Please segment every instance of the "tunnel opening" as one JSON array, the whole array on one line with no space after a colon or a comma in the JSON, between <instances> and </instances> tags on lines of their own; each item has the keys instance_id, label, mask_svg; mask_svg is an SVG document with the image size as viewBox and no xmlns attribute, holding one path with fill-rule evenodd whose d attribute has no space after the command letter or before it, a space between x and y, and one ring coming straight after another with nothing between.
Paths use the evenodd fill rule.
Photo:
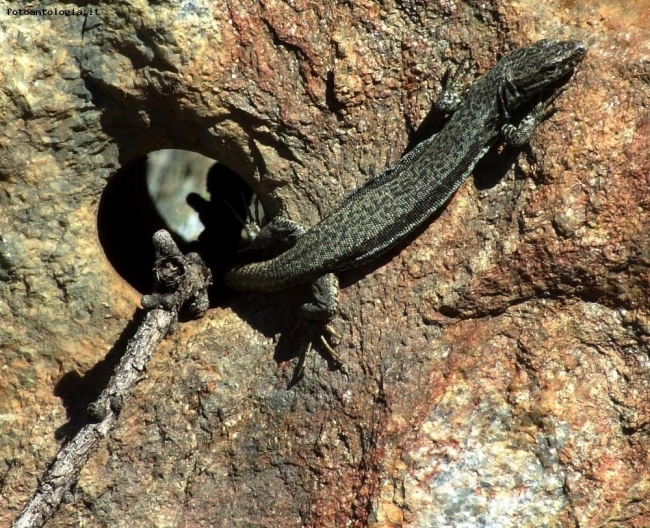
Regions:
<instances>
[{"instance_id":1,"label":"tunnel opening","mask_svg":"<svg viewBox=\"0 0 650 528\"><path fill-rule=\"evenodd\" d=\"M183 252L195 251L199 253L213 273L214 283L210 293L211 304L218 302L224 294L220 279L226 269L234 263L242 237L242 220L247 217L253 194L250 188L238 174L223 164L194 152L175 150L160 150L138 159L118 171L109 179L100 199L97 221L98 237L107 258L118 274L141 294L151 293L153 284L152 272L155 256L151 238L158 229L167 229Z\"/></svg>"}]
</instances>

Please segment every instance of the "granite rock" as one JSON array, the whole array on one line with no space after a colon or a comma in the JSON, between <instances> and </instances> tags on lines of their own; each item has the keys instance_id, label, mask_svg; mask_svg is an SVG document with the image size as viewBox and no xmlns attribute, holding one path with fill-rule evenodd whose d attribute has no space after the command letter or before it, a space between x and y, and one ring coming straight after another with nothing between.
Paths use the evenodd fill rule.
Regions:
<instances>
[{"instance_id":1,"label":"granite rock","mask_svg":"<svg viewBox=\"0 0 650 528\"><path fill-rule=\"evenodd\" d=\"M467 58L476 75L485 72L505 51L541 38L577 38L588 44L589 55L557 103L558 111L520 154L495 149L434 222L400 252L342 277L341 316L335 322L348 372L331 371L318 355L308 357L305 380L287 390L302 336L292 330L306 287L278 293L221 296L202 320L186 322L161 346L115 431L86 465L72 502L63 506L48 526L237 526L637 527L650 525L649 372L650 69L649 12L640 2L501 2L392 0L327 3L304 0L134 1L68 7L75 13L54 13L63 6L44 1L51 14L3 12L0 22L0 525L11 524L64 440L77 430L86 405L100 392L134 326L140 293L114 270L98 238L97 212L103 192L116 173L153 151L172 148L197 152L228 166L246 181L271 215L280 212L311 225L348 191L399 158L435 99L444 69Z\"/></svg>"}]
</instances>

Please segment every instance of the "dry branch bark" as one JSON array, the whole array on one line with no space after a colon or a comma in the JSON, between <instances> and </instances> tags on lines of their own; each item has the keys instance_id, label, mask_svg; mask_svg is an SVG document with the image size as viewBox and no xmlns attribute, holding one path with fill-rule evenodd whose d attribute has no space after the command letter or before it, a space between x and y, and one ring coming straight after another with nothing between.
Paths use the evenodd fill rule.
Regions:
<instances>
[{"instance_id":1,"label":"dry branch bark","mask_svg":"<svg viewBox=\"0 0 650 528\"><path fill-rule=\"evenodd\" d=\"M187 303L192 316L199 317L208 309L207 288L211 282L210 272L195 252L183 257L168 232L161 230L154 235L153 242L156 249L156 261L154 270L156 293L144 296L143 305L148 311L132 339L128 342L125 353L108 384L96 401L88 407L89 420L68 443L63 446L50 467L41 480L37 491L13 524L13 528L35 528L43 526L53 515L62 502L73 501L73 489L78 481L81 470L100 443L116 426L119 416L138 383L145 377L147 364L160 343L177 325L179 310Z\"/></svg>"}]
</instances>

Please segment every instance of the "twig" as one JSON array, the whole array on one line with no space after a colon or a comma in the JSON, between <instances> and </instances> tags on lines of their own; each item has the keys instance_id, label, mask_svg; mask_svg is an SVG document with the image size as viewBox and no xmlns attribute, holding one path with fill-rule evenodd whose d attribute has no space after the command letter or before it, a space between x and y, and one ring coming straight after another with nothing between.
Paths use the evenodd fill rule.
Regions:
<instances>
[{"instance_id":1,"label":"twig","mask_svg":"<svg viewBox=\"0 0 650 528\"><path fill-rule=\"evenodd\" d=\"M161 340L177 326L179 310L185 306L191 315L201 317L208 308L207 288L211 282L211 274L197 253L190 253L184 257L167 231L161 230L154 234L153 241L156 251L156 260L154 268L155 284L155 294L143 296L142 303L144 308L149 310L132 339L128 342L125 353L108 385L95 401L88 408L88 421L70 441L63 446L48 470L42 478L36 492L14 523L12 528L31 528L42 527L52 516L62 502L70 502L73 498L72 491L78 480L81 470L102 439L108 435L116 425L120 413L133 392L137 383L144 378L147 364Z\"/></svg>"}]
</instances>

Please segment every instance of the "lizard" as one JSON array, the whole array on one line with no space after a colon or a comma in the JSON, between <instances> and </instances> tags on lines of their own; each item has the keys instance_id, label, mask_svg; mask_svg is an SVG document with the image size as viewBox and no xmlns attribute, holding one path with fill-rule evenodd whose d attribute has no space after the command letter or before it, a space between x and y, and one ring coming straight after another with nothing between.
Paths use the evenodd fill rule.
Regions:
<instances>
[{"instance_id":1,"label":"lizard","mask_svg":"<svg viewBox=\"0 0 650 528\"><path fill-rule=\"evenodd\" d=\"M290 248L270 260L238 265L227 271L224 278L226 287L240 291L275 291L311 281L312 300L301 307L300 314L308 332L309 342L300 357L296 372L302 372L305 357L313 346L323 347L338 368L344 365L330 341L339 336L330 324L338 312L338 273L374 260L402 241L443 207L467 178L477 163L500 138L510 145L521 147L529 141L538 125L553 113L552 104L561 91L557 85L570 76L586 54L586 47L579 41L541 40L531 45L519 48L507 54L469 88L464 97L451 96L450 84L455 82L448 69L442 81L441 108L451 116L442 130L419 143L393 166L371 178L347 195L310 229L283 216L277 216L261 228L250 218L246 227L253 248L265 247L278 240L284 241ZM518 120L517 113L529 107L533 107ZM550 97L543 96L550 91Z\"/></svg>"}]
</instances>

